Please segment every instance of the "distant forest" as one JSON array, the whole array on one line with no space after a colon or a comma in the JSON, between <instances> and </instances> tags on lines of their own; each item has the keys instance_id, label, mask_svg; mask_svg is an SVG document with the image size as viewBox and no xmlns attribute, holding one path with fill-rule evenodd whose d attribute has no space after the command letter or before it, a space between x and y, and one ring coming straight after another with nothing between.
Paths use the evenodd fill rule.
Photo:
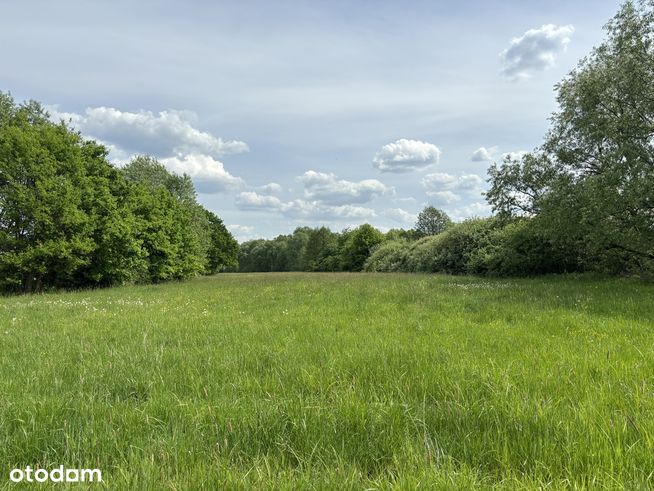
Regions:
<instances>
[{"instance_id":1,"label":"distant forest","mask_svg":"<svg viewBox=\"0 0 654 491\"><path fill-rule=\"evenodd\" d=\"M6 292L31 292L51 288L70 288L164 281L223 271L378 271L441 272L454 274L527 275L568 272L596 271L612 274L652 274L654 268L654 11L651 2L626 2L606 27L607 38L556 86L558 109L551 117L551 125L542 145L519 159L509 157L489 168L486 198L495 216L453 223L442 210L426 207L412 230L392 230L384 234L368 224L338 233L325 228L298 228L291 234L237 244L218 216L199 205L190 177L175 175L150 156L137 157L121 169L109 164L107 148L83 137L64 122L52 122L40 104L30 101L18 105L9 94L0 93L0 290Z\"/></svg>"}]
</instances>

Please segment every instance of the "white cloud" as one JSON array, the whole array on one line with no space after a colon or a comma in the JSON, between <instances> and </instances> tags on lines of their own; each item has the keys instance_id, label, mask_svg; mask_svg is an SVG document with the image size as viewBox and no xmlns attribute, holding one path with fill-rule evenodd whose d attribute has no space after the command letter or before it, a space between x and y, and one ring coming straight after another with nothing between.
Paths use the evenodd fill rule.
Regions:
<instances>
[{"instance_id":1,"label":"white cloud","mask_svg":"<svg viewBox=\"0 0 654 491\"><path fill-rule=\"evenodd\" d=\"M373 166L383 172L406 172L427 167L438 163L442 152L438 147L430 143L415 140L401 139L394 142L384 145L376 154L373 159Z\"/></svg>"},{"instance_id":2,"label":"white cloud","mask_svg":"<svg viewBox=\"0 0 654 491\"><path fill-rule=\"evenodd\" d=\"M403 202L411 203L415 203L418 201L413 197L403 197L401 198L394 198L392 201L400 203Z\"/></svg>"},{"instance_id":3,"label":"white cloud","mask_svg":"<svg viewBox=\"0 0 654 491\"><path fill-rule=\"evenodd\" d=\"M433 205L439 206L452 204L461 201L461 196L451 191L427 191L427 195L431 198L430 201Z\"/></svg>"},{"instance_id":4,"label":"white cloud","mask_svg":"<svg viewBox=\"0 0 654 491\"><path fill-rule=\"evenodd\" d=\"M340 180L332 173L323 173L310 170L297 178L305 186L304 197L309 200L332 205L340 205L356 203L366 203L378 196L394 194L394 188L387 186L375 179L368 179L356 182L344 180Z\"/></svg>"},{"instance_id":5,"label":"white cloud","mask_svg":"<svg viewBox=\"0 0 654 491\"><path fill-rule=\"evenodd\" d=\"M374 210L365 207L350 205L331 206L316 202L310 202L302 200L295 200L289 203L286 203L282 211L284 215L295 218L316 219L328 220L333 219L365 219L374 217L376 215Z\"/></svg>"},{"instance_id":6,"label":"white cloud","mask_svg":"<svg viewBox=\"0 0 654 491\"><path fill-rule=\"evenodd\" d=\"M252 234L250 233L254 232L254 226L249 226L237 224L231 224L226 227L233 233Z\"/></svg>"},{"instance_id":7,"label":"white cloud","mask_svg":"<svg viewBox=\"0 0 654 491\"><path fill-rule=\"evenodd\" d=\"M240 243L260 237L260 235L255 232L255 227L237 224L225 225L236 239Z\"/></svg>"},{"instance_id":8,"label":"white cloud","mask_svg":"<svg viewBox=\"0 0 654 491\"><path fill-rule=\"evenodd\" d=\"M520 79L529 78L533 72L545 70L553 66L558 55L566 49L574 30L573 25L558 26L551 24L546 24L537 29L530 29L521 36L512 40L509 47L500 53L503 66L501 73L509 79Z\"/></svg>"},{"instance_id":9,"label":"white cloud","mask_svg":"<svg viewBox=\"0 0 654 491\"><path fill-rule=\"evenodd\" d=\"M349 205L333 206L324 204L316 201L296 200L285 202L276 197L272 196L259 195L255 192L250 191L240 193L236 200L236 205L240 210L253 211L255 210L279 213L287 217L292 218L317 220L346 219L356 218L361 219L374 217L375 213L373 209L357 206Z\"/></svg>"},{"instance_id":10,"label":"white cloud","mask_svg":"<svg viewBox=\"0 0 654 491\"><path fill-rule=\"evenodd\" d=\"M520 150L521 151L516 151L504 153L502 155L502 159L510 158L512 160L516 160L521 161L524 156L529 153L528 151Z\"/></svg>"},{"instance_id":11,"label":"white cloud","mask_svg":"<svg viewBox=\"0 0 654 491\"><path fill-rule=\"evenodd\" d=\"M237 207L242 210L264 210L273 211L280 210L283 204L281 200L275 196L265 195L261 195L252 191L240 192L236 200Z\"/></svg>"},{"instance_id":12,"label":"white cloud","mask_svg":"<svg viewBox=\"0 0 654 491\"><path fill-rule=\"evenodd\" d=\"M447 205L459 202L466 198L476 197L480 195L484 188L484 180L481 176L474 174L469 174L455 175L444 173L433 173L425 176L422 180L422 184L426 189L426 193L430 198L431 203L435 205Z\"/></svg>"},{"instance_id":13,"label":"white cloud","mask_svg":"<svg viewBox=\"0 0 654 491\"><path fill-rule=\"evenodd\" d=\"M178 174L188 174L194 181L197 191L201 193L215 193L228 191L237 189L244 184L242 179L232 175L224 169L223 163L208 155L196 154L189 154L160 159L161 163L166 166L169 170Z\"/></svg>"},{"instance_id":14,"label":"white cloud","mask_svg":"<svg viewBox=\"0 0 654 491\"><path fill-rule=\"evenodd\" d=\"M499 147L495 146L488 148L482 146L475 150L471 156L471 160L476 162L481 161L489 161L493 160Z\"/></svg>"},{"instance_id":15,"label":"white cloud","mask_svg":"<svg viewBox=\"0 0 654 491\"><path fill-rule=\"evenodd\" d=\"M461 207L446 210L453 220L460 221L467 218L480 217L486 217L491 215L492 209L486 202L475 202Z\"/></svg>"},{"instance_id":16,"label":"white cloud","mask_svg":"<svg viewBox=\"0 0 654 491\"><path fill-rule=\"evenodd\" d=\"M272 182L262 186L258 186L257 190L265 194L279 194L283 191L283 187L279 184L274 182Z\"/></svg>"},{"instance_id":17,"label":"white cloud","mask_svg":"<svg viewBox=\"0 0 654 491\"><path fill-rule=\"evenodd\" d=\"M134 112L121 111L111 107L101 107L87 108L83 114L59 112L57 106L48 107L52 119L70 121L74 127L91 137L96 138L132 153L146 153L159 157L182 153L198 153L217 156L247 152L249 148L245 142L232 140L224 140L194 127L197 117L193 112L172 110L155 113L149 111L141 110Z\"/></svg>"},{"instance_id":18,"label":"white cloud","mask_svg":"<svg viewBox=\"0 0 654 491\"><path fill-rule=\"evenodd\" d=\"M463 174L458 176L445 173L433 173L425 176L422 180L423 186L430 190L440 191L441 190L450 190L454 191L467 190L473 190L479 188L481 188L484 182L483 178L475 174Z\"/></svg>"},{"instance_id":19,"label":"white cloud","mask_svg":"<svg viewBox=\"0 0 654 491\"><path fill-rule=\"evenodd\" d=\"M415 223L417 219L417 215L406 211L400 208L389 208L382 213L387 217L397 222L405 224L411 224Z\"/></svg>"},{"instance_id":20,"label":"white cloud","mask_svg":"<svg viewBox=\"0 0 654 491\"><path fill-rule=\"evenodd\" d=\"M126 164L136 156L136 154L126 151L120 147L111 143L105 142L101 140L96 138L95 141L100 144L106 147L109 152L108 157L109 161L116 166L122 166Z\"/></svg>"},{"instance_id":21,"label":"white cloud","mask_svg":"<svg viewBox=\"0 0 654 491\"><path fill-rule=\"evenodd\" d=\"M111 107L87 108L83 114L60 112L57 106L50 106L48 110L52 119L69 121L75 128L104 145L108 148L110 161L117 165L122 165L138 154L148 154L154 156L171 171L180 174L186 173L192 178L198 191L202 193L214 193L234 190L244 185L243 180L226 171L222 162L215 158L219 155L241 153L249 150L247 145L240 141L227 141L195 128L197 116L190 111L162 111L156 114L150 111L141 110L134 112L121 111Z\"/></svg>"}]
</instances>

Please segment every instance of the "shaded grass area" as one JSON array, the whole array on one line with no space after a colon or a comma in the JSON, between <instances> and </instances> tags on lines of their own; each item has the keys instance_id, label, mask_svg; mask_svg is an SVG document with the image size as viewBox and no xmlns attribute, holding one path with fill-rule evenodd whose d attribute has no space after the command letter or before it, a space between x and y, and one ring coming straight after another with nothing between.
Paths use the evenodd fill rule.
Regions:
<instances>
[{"instance_id":1,"label":"shaded grass area","mask_svg":"<svg viewBox=\"0 0 654 491\"><path fill-rule=\"evenodd\" d=\"M276 489L423 489L654 488L654 286L630 280L565 277L516 280L397 274L228 274L182 283L0 299L0 488L21 488L7 479L14 466L101 468L108 489L248 489L253 487Z\"/></svg>"}]
</instances>

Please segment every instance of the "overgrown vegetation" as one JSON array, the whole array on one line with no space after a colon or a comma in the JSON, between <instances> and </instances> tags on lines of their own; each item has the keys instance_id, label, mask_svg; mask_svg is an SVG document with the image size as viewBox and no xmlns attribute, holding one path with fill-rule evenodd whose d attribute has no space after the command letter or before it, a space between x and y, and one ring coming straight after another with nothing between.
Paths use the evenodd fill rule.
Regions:
<instances>
[{"instance_id":1,"label":"overgrown vegetation","mask_svg":"<svg viewBox=\"0 0 654 491\"><path fill-rule=\"evenodd\" d=\"M654 256L654 3L649 0L637 3L627 2L607 25L607 39L587 57L557 86L559 109L552 117L552 126L543 145L520 161L508 159L500 166L490 168L490 189L487 200L502 217L528 216L534 218L532 227L551 242L580 250L580 261L616 271L651 267Z\"/></svg>"},{"instance_id":2,"label":"overgrown vegetation","mask_svg":"<svg viewBox=\"0 0 654 491\"><path fill-rule=\"evenodd\" d=\"M32 102L17 105L8 94L0 93L0 292L32 292L54 287L103 286L130 283L156 282L213 273L236 265L237 244L218 217L200 206L190 177L171 174L153 158L139 157L120 170L107 162L107 149L73 131L64 122L54 124L39 104Z\"/></svg>"}]
</instances>

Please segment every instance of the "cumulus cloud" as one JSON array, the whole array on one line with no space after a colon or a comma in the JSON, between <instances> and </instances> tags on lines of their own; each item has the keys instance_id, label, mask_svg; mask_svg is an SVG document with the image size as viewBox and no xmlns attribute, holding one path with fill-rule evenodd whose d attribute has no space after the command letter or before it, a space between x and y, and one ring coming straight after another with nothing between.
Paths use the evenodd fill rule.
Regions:
<instances>
[{"instance_id":1,"label":"cumulus cloud","mask_svg":"<svg viewBox=\"0 0 654 491\"><path fill-rule=\"evenodd\" d=\"M331 219L365 219L374 217L376 215L374 210L365 207L350 205L331 206L316 202L309 202L302 200L295 200L285 205L284 214L290 217L298 218L330 220Z\"/></svg>"},{"instance_id":2,"label":"cumulus cloud","mask_svg":"<svg viewBox=\"0 0 654 491\"><path fill-rule=\"evenodd\" d=\"M218 193L237 189L245 184L242 179L232 175L224 169L223 163L208 155L196 154L189 154L160 159L160 162L171 171L180 174L188 174L193 180L199 193Z\"/></svg>"},{"instance_id":3,"label":"cumulus cloud","mask_svg":"<svg viewBox=\"0 0 654 491\"><path fill-rule=\"evenodd\" d=\"M471 160L476 162L485 161L489 161L493 160L499 147L495 146L488 148L482 146L475 150L471 156Z\"/></svg>"},{"instance_id":4,"label":"cumulus cloud","mask_svg":"<svg viewBox=\"0 0 654 491\"><path fill-rule=\"evenodd\" d=\"M474 202L467 205L447 210L451 218L457 221L463 220L467 218L491 216L492 208L486 202Z\"/></svg>"},{"instance_id":5,"label":"cumulus cloud","mask_svg":"<svg viewBox=\"0 0 654 491\"><path fill-rule=\"evenodd\" d=\"M228 228L228 229L236 239L240 243L257 238L259 235L255 232L255 227L238 224L229 224L225 226Z\"/></svg>"},{"instance_id":6,"label":"cumulus cloud","mask_svg":"<svg viewBox=\"0 0 654 491\"><path fill-rule=\"evenodd\" d=\"M375 213L373 209L351 205L346 205L334 206L314 201L309 201L297 199L289 202L285 202L274 196L261 195L255 192L249 191L240 193L236 200L236 205L239 209L249 211L263 211L279 213L287 217L292 218L317 220L350 219L364 219L374 217Z\"/></svg>"},{"instance_id":7,"label":"cumulus cloud","mask_svg":"<svg viewBox=\"0 0 654 491\"><path fill-rule=\"evenodd\" d=\"M436 205L447 205L462 201L465 198L469 198L480 195L483 190L484 180L481 176L474 174L470 174L454 175L446 173L434 173L425 176L422 180L422 184L426 189L426 194L431 198L431 202Z\"/></svg>"},{"instance_id":8,"label":"cumulus cloud","mask_svg":"<svg viewBox=\"0 0 654 491\"><path fill-rule=\"evenodd\" d=\"M398 203L403 202L411 203L415 203L418 201L413 197L402 197L400 198L394 198L393 201Z\"/></svg>"},{"instance_id":9,"label":"cumulus cloud","mask_svg":"<svg viewBox=\"0 0 654 491\"><path fill-rule=\"evenodd\" d=\"M283 191L283 187L279 184L274 182L272 182L262 186L258 186L257 190L265 194L279 194Z\"/></svg>"},{"instance_id":10,"label":"cumulus cloud","mask_svg":"<svg viewBox=\"0 0 654 491\"><path fill-rule=\"evenodd\" d=\"M389 208L382 213L387 217L397 222L405 224L411 224L415 223L417 219L417 215L400 208Z\"/></svg>"},{"instance_id":11,"label":"cumulus cloud","mask_svg":"<svg viewBox=\"0 0 654 491\"><path fill-rule=\"evenodd\" d=\"M502 159L510 158L512 160L516 160L521 161L524 156L529 153L528 151L520 150L521 151L516 151L504 153L502 155Z\"/></svg>"},{"instance_id":12,"label":"cumulus cloud","mask_svg":"<svg viewBox=\"0 0 654 491\"><path fill-rule=\"evenodd\" d=\"M376 153L373 159L373 166L383 172L406 172L427 167L438 163L442 151L435 145L430 143L414 140L404 139L400 139L396 141L385 145Z\"/></svg>"},{"instance_id":13,"label":"cumulus cloud","mask_svg":"<svg viewBox=\"0 0 654 491\"><path fill-rule=\"evenodd\" d=\"M461 196L451 191L427 191L427 195L431 198L431 203L435 205L449 205L461 201Z\"/></svg>"},{"instance_id":14,"label":"cumulus cloud","mask_svg":"<svg viewBox=\"0 0 654 491\"><path fill-rule=\"evenodd\" d=\"M157 157L183 153L198 153L219 156L247 152L249 148L245 142L233 140L225 140L195 127L197 116L193 112L172 110L155 113L150 111L140 110L136 112L121 111L111 107L99 107L87 108L83 114L59 112L57 106L48 108L52 119L69 121L76 128L89 136L119 147L127 152L152 154Z\"/></svg>"},{"instance_id":15,"label":"cumulus cloud","mask_svg":"<svg viewBox=\"0 0 654 491\"><path fill-rule=\"evenodd\" d=\"M446 173L434 173L425 176L422 180L423 187L433 190L470 190L482 187L484 181L483 178L475 174L463 174L458 176Z\"/></svg>"},{"instance_id":16,"label":"cumulus cloud","mask_svg":"<svg viewBox=\"0 0 654 491\"><path fill-rule=\"evenodd\" d=\"M371 201L375 197L394 193L394 188L386 186L381 182L375 179L368 179L356 182L344 180L339 180L333 173L323 173L310 170L297 178L304 186L304 197L308 200L333 205L340 205L356 203L366 203Z\"/></svg>"},{"instance_id":17,"label":"cumulus cloud","mask_svg":"<svg viewBox=\"0 0 654 491\"><path fill-rule=\"evenodd\" d=\"M111 162L121 166L138 154L146 154L154 156L171 171L180 174L188 174L193 180L198 191L202 193L215 193L236 190L244 185L243 180L229 173L216 156L246 152L250 149L243 141L225 140L196 128L197 116L191 111L162 111L157 113L141 110L134 112L123 111L110 107L101 107L87 108L83 114L59 111L57 106L52 106L48 108L52 120L65 120L88 137L93 138L108 148Z\"/></svg>"},{"instance_id":18,"label":"cumulus cloud","mask_svg":"<svg viewBox=\"0 0 654 491\"><path fill-rule=\"evenodd\" d=\"M264 210L273 211L280 210L283 204L281 200L274 196L259 194L253 191L240 192L236 200L237 207L242 210Z\"/></svg>"},{"instance_id":19,"label":"cumulus cloud","mask_svg":"<svg viewBox=\"0 0 654 491\"><path fill-rule=\"evenodd\" d=\"M558 55L566 50L567 46L570 42L570 38L574 31L573 25L558 26L551 24L546 24L537 29L529 29L521 37L513 38L508 48L499 54L503 65L501 73L509 79L523 79L528 78L535 72L544 70L553 66Z\"/></svg>"}]
</instances>

